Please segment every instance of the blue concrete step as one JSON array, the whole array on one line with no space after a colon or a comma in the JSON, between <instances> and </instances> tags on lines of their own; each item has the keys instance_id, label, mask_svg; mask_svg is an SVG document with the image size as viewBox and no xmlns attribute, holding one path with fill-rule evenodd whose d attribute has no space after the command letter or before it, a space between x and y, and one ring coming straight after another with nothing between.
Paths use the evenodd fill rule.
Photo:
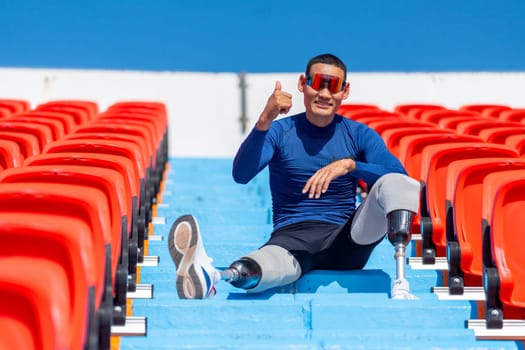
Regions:
<instances>
[{"instance_id":1,"label":"blue concrete step","mask_svg":"<svg viewBox=\"0 0 525 350\"><path fill-rule=\"evenodd\" d=\"M257 248L267 240L272 230L271 219L271 201L269 193L267 172L263 172L247 185L236 185L231 178L231 159L202 159L179 158L171 159L160 204L157 208L157 217L163 219L154 225L152 235L162 237L160 241L152 240L148 241L148 254L159 256L159 266L141 267L141 283L153 283L154 299L137 299L133 301L133 314L147 316L147 337L121 337L121 350L146 349L359 349L524 349L518 343L511 341L477 341L472 331L465 328L465 321L477 313L476 305L467 301L442 301L430 292L430 287L441 285L441 274L435 270L413 270L407 265L407 275L413 292L420 300L397 301L389 298L390 284L395 275L394 250L387 240L380 242L363 271L312 271L290 285L253 295L223 282L216 285L217 295L210 300L180 300L176 294L175 269L167 248L167 240L170 227L179 215L192 214L197 217L206 249L217 268L226 268L232 261Z\"/></svg>"}]
</instances>

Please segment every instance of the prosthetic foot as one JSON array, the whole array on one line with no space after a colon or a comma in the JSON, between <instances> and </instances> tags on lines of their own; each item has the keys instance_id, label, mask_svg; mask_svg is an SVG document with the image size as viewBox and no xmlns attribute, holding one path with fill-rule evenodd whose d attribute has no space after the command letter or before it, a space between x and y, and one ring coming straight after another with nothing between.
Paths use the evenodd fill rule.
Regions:
<instances>
[{"instance_id":1,"label":"prosthetic foot","mask_svg":"<svg viewBox=\"0 0 525 350\"><path fill-rule=\"evenodd\" d=\"M392 282L391 297L393 299L418 299L414 295L410 294L410 289L408 281L406 280L405 269L406 265L405 261L406 257L406 248L411 239L410 227L411 227L415 214L413 212L406 210L396 210L387 214L388 229L387 234L388 239L395 249L396 271L396 279Z\"/></svg>"}]
</instances>

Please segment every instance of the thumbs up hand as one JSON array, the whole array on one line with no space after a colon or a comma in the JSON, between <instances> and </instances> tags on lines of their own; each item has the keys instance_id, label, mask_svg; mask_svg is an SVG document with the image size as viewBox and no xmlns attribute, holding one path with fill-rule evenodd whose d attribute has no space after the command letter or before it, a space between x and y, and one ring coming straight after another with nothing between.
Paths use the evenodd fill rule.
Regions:
<instances>
[{"instance_id":1,"label":"thumbs up hand","mask_svg":"<svg viewBox=\"0 0 525 350\"><path fill-rule=\"evenodd\" d=\"M282 90L280 81L276 81L274 90L268 99L267 103L257 122L256 127L259 130L267 130L270 126L272 121L277 118L281 114L287 114L292 106L292 95Z\"/></svg>"}]
</instances>

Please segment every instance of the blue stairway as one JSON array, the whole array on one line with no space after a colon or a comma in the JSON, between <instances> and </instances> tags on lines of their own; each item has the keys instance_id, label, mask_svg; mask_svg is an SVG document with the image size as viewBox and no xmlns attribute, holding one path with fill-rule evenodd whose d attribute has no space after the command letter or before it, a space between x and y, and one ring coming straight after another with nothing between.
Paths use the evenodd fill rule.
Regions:
<instances>
[{"instance_id":1,"label":"blue stairway","mask_svg":"<svg viewBox=\"0 0 525 350\"><path fill-rule=\"evenodd\" d=\"M147 255L160 257L158 266L145 266L141 268L141 283L154 284L154 299L133 299L133 315L147 316L147 337L121 337L120 349L306 349L522 349L521 343L510 341L477 341L472 330L465 329L465 320L477 317L475 304L467 301L442 301L430 292L432 286L440 285L440 276L435 270L406 270L413 292L420 300L394 301L389 299L390 282L395 275L395 265L392 246L385 240L378 246L364 270L347 272L317 271L308 274L292 285L260 294L249 294L223 282L217 285L217 296L208 300L179 300L175 287L175 269L168 252L166 239L171 225L178 216L192 213L198 220L207 252L214 260L215 267L225 268L234 260L255 249L267 239L271 230L271 202L266 171L259 175L248 185L236 185L231 178L231 159L170 158L161 200L158 206L153 235L164 240L149 239Z\"/></svg>"}]
</instances>

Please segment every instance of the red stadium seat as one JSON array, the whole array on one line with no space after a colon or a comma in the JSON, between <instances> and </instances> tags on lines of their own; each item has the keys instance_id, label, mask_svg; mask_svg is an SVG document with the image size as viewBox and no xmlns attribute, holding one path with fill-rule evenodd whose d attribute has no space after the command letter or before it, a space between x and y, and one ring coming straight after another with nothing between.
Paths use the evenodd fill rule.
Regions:
<instances>
[{"instance_id":1,"label":"red stadium seat","mask_svg":"<svg viewBox=\"0 0 525 350\"><path fill-rule=\"evenodd\" d=\"M18 167L22 165L24 161L24 158L21 153L20 148L17 142L10 140L3 140L0 134L0 171L6 169Z\"/></svg>"},{"instance_id":2,"label":"red stadium seat","mask_svg":"<svg viewBox=\"0 0 525 350\"><path fill-rule=\"evenodd\" d=\"M142 101L121 101L108 107L107 111L102 114L110 114L108 115L117 114L134 114L152 118L158 120L160 123L161 135L165 138L165 142L167 142L168 118L167 110L165 104L160 102Z\"/></svg>"},{"instance_id":3,"label":"red stadium seat","mask_svg":"<svg viewBox=\"0 0 525 350\"><path fill-rule=\"evenodd\" d=\"M403 115L409 118L416 119L420 119L421 114L425 111L431 110L435 110L446 109L442 105L434 104L400 104L394 107L394 111Z\"/></svg>"},{"instance_id":4,"label":"red stadium seat","mask_svg":"<svg viewBox=\"0 0 525 350\"><path fill-rule=\"evenodd\" d=\"M6 118L12 115L13 114L9 108L4 107L0 106L0 119Z\"/></svg>"},{"instance_id":5,"label":"red stadium seat","mask_svg":"<svg viewBox=\"0 0 525 350\"><path fill-rule=\"evenodd\" d=\"M511 108L507 106L492 106L490 107L484 108L481 113L484 116L493 118L498 119L501 112L508 110L511 110Z\"/></svg>"},{"instance_id":6,"label":"red stadium seat","mask_svg":"<svg viewBox=\"0 0 525 350\"><path fill-rule=\"evenodd\" d=\"M160 146L160 151L158 155L158 161L159 167L163 168L168 158L168 145L169 147L168 138L169 124L167 110L164 104L159 102L143 101L121 101L110 106L104 114L118 114L122 113L127 114L133 114L144 117L156 119L160 124L159 132Z\"/></svg>"},{"instance_id":7,"label":"red stadium seat","mask_svg":"<svg viewBox=\"0 0 525 350\"><path fill-rule=\"evenodd\" d=\"M51 132L53 142L61 138L65 135L65 128L63 122L55 119L33 115L19 114L15 114L8 118L2 119L1 122L14 122L21 123L36 124L40 125L47 126Z\"/></svg>"},{"instance_id":8,"label":"red stadium seat","mask_svg":"<svg viewBox=\"0 0 525 350\"><path fill-rule=\"evenodd\" d=\"M445 256L446 241L445 230L445 219L446 215L445 206L447 175L448 168L452 161L473 158L500 157L512 158L518 156L517 152L508 146L484 143L462 142L455 143L433 144L425 147L422 152L421 165L421 176L420 225L422 238L423 264L434 264L436 256Z\"/></svg>"},{"instance_id":9,"label":"red stadium seat","mask_svg":"<svg viewBox=\"0 0 525 350\"><path fill-rule=\"evenodd\" d=\"M71 329L70 322L72 313L70 303L71 298L68 277L63 267L50 260L17 256L0 257L0 318L0 324L2 328L2 335L0 339L0 347L4 349L23 349L18 346L30 346L24 349L46 350L63 349L72 349L70 339ZM22 334L11 334L8 330L22 330L29 339L20 339Z\"/></svg>"},{"instance_id":10,"label":"red stadium seat","mask_svg":"<svg viewBox=\"0 0 525 350\"><path fill-rule=\"evenodd\" d=\"M38 137L36 135L25 133L22 131L0 131L0 140L6 140L15 142L19 146L20 152L23 158L26 158L33 155L40 153L40 145Z\"/></svg>"},{"instance_id":11,"label":"red stadium seat","mask_svg":"<svg viewBox=\"0 0 525 350\"><path fill-rule=\"evenodd\" d=\"M525 223L525 217L523 213L525 206L525 170L515 170L502 173L496 173L488 175L483 182L484 189L482 202L484 285L486 296L486 320L487 328L502 328L504 318L525 317L525 261L522 249L525 243L525 239L522 228Z\"/></svg>"},{"instance_id":12,"label":"red stadium seat","mask_svg":"<svg viewBox=\"0 0 525 350\"><path fill-rule=\"evenodd\" d=\"M8 109L12 114L17 113L19 113L27 111L30 109L30 104L28 101L20 99L0 99L0 107Z\"/></svg>"},{"instance_id":13,"label":"red stadium seat","mask_svg":"<svg viewBox=\"0 0 525 350\"><path fill-rule=\"evenodd\" d=\"M142 112L153 113L160 116L163 121L164 119L164 124L167 128L167 123L168 121L167 116L167 112L165 104L161 102L149 101L119 101L109 106L107 110L109 112L126 112L124 113Z\"/></svg>"},{"instance_id":14,"label":"red stadium seat","mask_svg":"<svg viewBox=\"0 0 525 350\"><path fill-rule=\"evenodd\" d=\"M494 120L483 116L474 116L466 114L462 114L464 115L453 115L440 117L438 123L437 121L437 126L441 128L451 129L457 131L457 127L459 123L464 122L470 121L487 120Z\"/></svg>"},{"instance_id":15,"label":"red stadium seat","mask_svg":"<svg viewBox=\"0 0 525 350\"><path fill-rule=\"evenodd\" d=\"M409 127L418 127L422 128L429 127L435 127L434 124L417 120L395 119L393 118L389 120L384 120L371 122L367 125L376 131L380 136L385 131L390 129L402 127L402 128Z\"/></svg>"},{"instance_id":16,"label":"red stadium seat","mask_svg":"<svg viewBox=\"0 0 525 350\"><path fill-rule=\"evenodd\" d=\"M11 183L34 182L54 184L73 184L78 186L79 190L94 188L98 189L105 194L109 210L108 215L110 221L112 236L111 244L113 248L112 254L113 258L112 265L112 270L115 275L114 280L114 305L119 307L119 312L114 313L114 324L125 324L126 308L126 298L128 274L128 241L129 235L128 220L130 216L129 209L131 198L121 174L114 170L83 166L61 165L35 165L33 166L6 170L0 174L0 183Z\"/></svg>"},{"instance_id":17,"label":"red stadium seat","mask_svg":"<svg viewBox=\"0 0 525 350\"><path fill-rule=\"evenodd\" d=\"M364 109L380 109L377 105L373 104L355 104L351 103L353 104L342 104L339 108L338 113L342 115L343 115L344 112L348 111Z\"/></svg>"},{"instance_id":18,"label":"red stadium seat","mask_svg":"<svg viewBox=\"0 0 525 350\"><path fill-rule=\"evenodd\" d=\"M151 221L151 209L153 205L156 194L156 187L154 184L153 175L153 171L148 161L147 142L143 137L135 135L122 133L75 133L67 136L66 141L76 141L81 142L84 140L91 140L95 139L99 141L110 142L114 141L134 144L133 148L137 162L141 162L142 166L144 194L141 198L145 200L144 205L146 218L147 222Z\"/></svg>"},{"instance_id":19,"label":"red stadium seat","mask_svg":"<svg viewBox=\"0 0 525 350\"><path fill-rule=\"evenodd\" d=\"M362 107L364 108L360 108L340 109L338 113L347 118L352 119L353 119L353 115L358 115L362 113L391 113L389 112L375 107L373 108L368 108Z\"/></svg>"},{"instance_id":20,"label":"red stadium seat","mask_svg":"<svg viewBox=\"0 0 525 350\"><path fill-rule=\"evenodd\" d=\"M108 215L109 210L106 198L102 191L94 188L81 187L73 185L41 183L0 183L0 212L6 212L49 215L71 217L85 222L89 229L96 257L91 263L97 272L96 302L97 318L97 324L99 344L108 344L104 348L109 347L113 307L112 289L114 276L111 266L112 256L110 219Z\"/></svg>"},{"instance_id":21,"label":"red stadium seat","mask_svg":"<svg viewBox=\"0 0 525 350\"><path fill-rule=\"evenodd\" d=\"M142 151L136 143L128 141L114 140L90 139L70 139L51 143L44 149L44 153L54 153L75 152L122 156L131 160L134 168L134 172L139 180L139 196L138 201L139 215L137 223L139 228L138 237L138 241L140 252L139 261L142 260L144 251L143 247L144 241L147 237L148 226L151 219L151 209L150 205L151 201L147 196L150 191L146 191L145 176L145 163Z\"/></svg>"},{"instance_id":22,"label":"red stadium seat","mask_svg":"<svg viewBox=\"0 0 525 350\"><path fill-rule=\"evenodd\" d=\"M148 114L133 112L134 113L112 112L105 112L96 120L96 124L127 125L132 125L140 127L147 131L149 134L149 138L153 140L154 147L155 151L153 159L153 170L152 174L155 179L159 178L164 168L164 164L167 160L167 141L164 146L164 140L167 140L167 130L163 125L164 121L160 117Z\"/></svg>"},{"instance_id":23,"label":"red stadium seat","mask_svg":"<svg viewBox=\"0 0 525 350\"><path fill-rule=\"evenodd\" d=\"M519 123L513 122L506 122L495 119L487 120L465 121L461 122L456 125L456 130L458 133L472 135L478 135L481 131L489 128L509 126L522 127L523 125Z\"/></svg>"},{"instance_id":24,"label":"red stadium seat","mask_svg":"<svg viewBox=\"0 0 525 350\"><path fill-rule=\"evenodd\" d=\"M465 286L481 286L482 270L482 239L481 230L483 180L488 174L519 169L525 169L525 160L513 158L476 158L456 161L451 162L447 171L446 198L446 221L447 257L449 264L449 288L450 294L463 294Z\"/></svg>"},{"instance_id":25,"label":"red stadium seat","mask_svg":"<svg viewBox=\"0 0 525 350\"><path fill-rule=\"evenodd\" d=\"M80 110L84 112L81 116L87 116L87 120L95 119L99 112L99 108L97 103L93 101L81 100L53 100L40 105L35 108L40 110L42 109L51 110L54 108L58 108L54 110L60 110L61 107L63 112L64 111ZM79 114L76 115L80 116Z\"/></svg>"},{"instance_id":26,"label":"red stadium seat","mask_svg":"<svg viewBox=\"0 0 525 350\"><path fill-rule=\"evenodd\" d=\"M503 121L513 122L517 122L522 123L525 119L525 109L510 109L512 110L508 110L502 111L499 115L499 119Z\"/></svg>"},{"instance_id":27,"label":"red stadium seat","mask_svg":"<svg viewBox=\"0 0 525 350\"><path fill-rule=\"evenodd\" d=\"M491 143L504 144L507 137L513 135L525 135L525 124L521 127L511 126L504 126L488 128L480 131L479 134L480 137L487 142Z\"/></svg>"},{"instance_id":28,"label":"red stadium seat","mask_svg":"<svg viewBox=\"0 0 525 350\"><path fill-rule=\"evenodd\" d=\"M153 137L143 126L132 123L114 122L116 123L106 122L93 122L76 129L74 134L68 135L67 138L72 139L100 137L105 138L112 138L124 140L132 140L138 143L144 151L147 160L146 177L148 181L148 189L153 192L152 196L156 196L160 191L160 179L157 178L156 167L156 154L158 145L156 145Z\"/></svg>"},{"instance_id":29,"label":"red stadium seat","mask_svg":"<svg viewBox=\"0 0 525 350\"><path fill-rule=\"evenodd\" d=\"M379 121L392 118L396 118L397 119L402 118L402 115L386 111L373 109L369 109L365 110L356 110L345 112L344 116L350 119L361 122L367 124L367 121L372 121L377 120Z\"/></svg>"},{"instance_id":30,"label":"red stadium seat","mask_svg":"<svg viewBox=\"0 0 525 350\"><path fill-rule=\"evenodd\" d=\"M94 112L89 108L79 106L58 104L52 103L48 103L44 104L38 105L34 111L35 112L58 113L62 115L68 115L73 119L76 126L85 124L94 118L96 118L90 114Z\"/></svg>"},{"instance_id":31,"label":"red stadium seat","mask_svg":"<svg viewBox=\"0 0 525 350\"><path fill-rule=\"evenodd\" d=\"M483 113L484 110L493 108L497 107L502 108L510 108L509 106L501 104L494 104L478 103L474 103L472 104L468 104L464 105L459 108L460 111L468 111L475 112L480 114L484 114Z\"/></svg>"},{"instance_id":32,"label":"red stadium seat","mask_svg":"<svg viewBox=\"0 0 525 350\"><path fill-rule=\"evenodd\" d=\"M34 350L52 348L54 344L47 345L47 341L52 342L46 339L46 344L38 343L37 334L43 333L29 320L22 319L21 315L31 314L31 315L39 313L34 310L26 308L25 301L17 300L17 296L8 293L8 291L0 292L0 298L5 298L13 301L17 303L17 307L12 310L8 310L9 307L4 307L0 301L0 305L6 312L0 316L0 328L3 332L3 336L0 340L0 348L5 349L23 349Z\"/></svg>"},{"instance_id":33,"label":"red stadium seat","mask_svg":"<svg viewBox=\"0 0 525 350\"><path fill-rule=\"evenodd\" d=\"M62 267L68 280L68 285L64 287L69 289L71 313L67 322L71 329L62 335L71 337L71 349L83 349L90 341L92 350L96 347L97 331L94 327L96 306L95 295L97 277L93 262L95 256L90 229L84 221L71 217L35 213L2 211L0 217L0 258L12 256L41 259L51 261Z\"/></svg>"},{"instance_id":34,"label":"red stadium seat","mask_svg":"<svg viewBox=\"0 0 525 350\"><path fill-rule=\"evenodd\" d=\"M126 157L108 154L105 155L93 153L44 153L26 159L24 164L27 166L36 165L68 165L92 167L115 170L121 174L127 185L125 192L130 194L131 198L129 200L131 211L130 219L128 219L129 231L129 254L129 274L133 277L129 280L128 291L135 291L136 277L136 270L138 259L138 251L139 247L138 240L138 232L139 228L138 219L139 213L138 204L139 179L135 173L132 161Z\"/></svg>"},{"instance_id":35,"label":"red stadium seat","mask_svg":"<svg viewBox=\"0 0 525 350\"><path fill-rule=\"evenodd\" d=\"M36 136L38 140L39 144L39 152L43 149L45 145L53 141L53 136L51 128L47 126L34 123L29 123L21 121L15 121L11 120L7 121L0 120L0 132L14 132L27 134Z\"/></svg>"},{"instance_id":36,"label":"red stadium seat","mask_svg":"<svg viewBox=\"0 0 525 350\"><path fill-rule=\"evenodd\" d=\"M471 117L475 119L479 119L479 114L472 112L461 112L456 110L442 109L433 109L427 110L422 112L419 118L421 121L430 122L438 125L441 120L445 120L449 118L456 117Z\"/></svg>"},{"instance_id":37,"label":"red stadium seat","mask_svg":"<svg viewBox=\"0 0 525 350\"><path fill-rule=\"evenodd\" d=\"M128 113L122 112L113 111L109 112L105 112L100 115L96 122L99 123L115 123L120 124L137 125L143 127L150 133L150 137L154 140L155 147L158 159L155 159L155 163L159 162L163 152L162 147L164 147L164 139L167 139L167 128L166 123L163 117L153 114L140 112L132 112ZM167 148L167 141L165 146Z\"/></svg>"},{"instance_id":38,"label":"red stadium seat","mask_svg":"<svg viewBox=\"0 0 525 350\"><path fill-rule=\"evenodd\" d=\"M22 113L14 115L17 117L23 116L25 117L44 118L59 121L63 126L64 134L68 134L72 132L77 125L77 121L75 118L75 116L70 113L62 112L58 111L38 110L34 110Z\"/></svg>"},{"instance_id":39,"label":"red stadium seat","mask_svg":"<svg viewBox=\"0 0 525 350\"><path fill-rule=\"evenodd\" d=\"M435 133L428 133L409 135L402 138L399 142L398 153L397 157L403 165L408 175L417 180L422 182L421 175L421 158L424 147L428 145L455 142L479 142L480 140L475 137L443 132L439 130ZM418 233L420 230L420 216L418 215L415 220L413 227Z\"/></svg>"},{"instance_id":40,"label":"red stadium seat","mask_svg":"<svg viewBox=\"0 0 525 350\"><path fill-rule=\"evenodd\" d=\"M519 134L517 135L513 135L509 136L505 139L504 144L505 144L516 149L522 158L523 157L525 156L525 136Z\"/></svg>"},{"instance_id":41,"label":"red stadium seat","mask_svg":"<svg viewBox=\"0 0 525 350\"><path fill-rule=\"evenodd\" d=\"M114 123L104 122L98 123L95 121L93 122L79 127L75 130L75 134L86 133L96 134L97 133L118 134L138 136L144 140L145 145L144 145L148 155L148 164L154 165L156 148L155 139L145 128L139 125L130 123L120 123L118 122Z\"/></svg>"},{"instance_id":42,"label":"red stadium seat","mask_svg":"<svg viewBox=\"0 0 525 350\"><path fill-rule=\"evenodd\" d=\"M426 146L434 144L440 144L458 142L481 142L482 140L478 137L466 135L452 134L439 132L437 133L431 133L419 135L409 135L400 140L399 149L399 159L404 166L408 174L412 177L419 180L421 179L421 159L423 150Z\"/></svg>"},{"instance_id":43,"label":"red stadium seat","mask_svg":"<svg viewBox=\"0 0 525 350\"><path fill-rule=\"evenodd\" d=\"M440 129L433 127L406 127L404 128L400 127L386 130L382 133L382 137L389 151L397 157L399 156L399 145L401 141L404 137L412 135L433 134L454 134L455 132L451 130Z\"/></svg>"}]
</instances>

